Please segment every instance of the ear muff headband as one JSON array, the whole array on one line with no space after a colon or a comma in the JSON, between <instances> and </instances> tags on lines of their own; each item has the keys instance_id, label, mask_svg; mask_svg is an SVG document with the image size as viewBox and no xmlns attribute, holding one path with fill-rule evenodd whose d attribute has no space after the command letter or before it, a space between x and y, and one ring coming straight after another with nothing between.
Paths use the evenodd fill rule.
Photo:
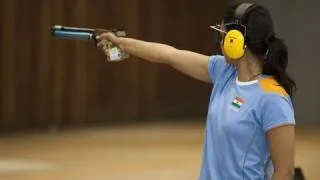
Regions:
<instances>
[{"instance_id":1,"label":"ear muff headband","mask_svg":"<svg viewBox=\"0 0 320 180\"><path fill-rule=\"evenodd\" d=\"M235 16L235 22L231 23L233 24L233 28L229 30L225 36L223 44L224 51L227 56L232 59L239 59L244 55L246 46L245 47L246 33L246 28L245 26L241 24L241 22L246 13L249 8L255 5L254 3L243 3L238 6L235 11L234 18ZM240 31L241 28L243 32Z\"/></svg>"},{"instance_id":2,"label":"ear muff headband","mask_svg":"<svg viewBox=\"0 0 320 180\"><path fill-rule=\"evenodd\" d=\"M249 8L255 4L253 3L244 3L240 5L236 8L234 16L238 21L239 19L239 23L241 23L241 21L244 16Z\"/></svg>"}]
</instances>

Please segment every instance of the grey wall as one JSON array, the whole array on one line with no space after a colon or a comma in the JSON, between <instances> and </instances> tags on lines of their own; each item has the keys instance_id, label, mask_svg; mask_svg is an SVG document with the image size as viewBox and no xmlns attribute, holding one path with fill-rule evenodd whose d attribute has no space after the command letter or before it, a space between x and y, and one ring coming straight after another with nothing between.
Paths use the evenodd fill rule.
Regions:
<instances>
[{"instance_id":1,"label":"grey wall","mask_svg":"<svg viewBox=\"0 0 320 180\"><path fill-rule=\"evenodd\" d=\"M296 116L298 123L320 123L320 116L318 115L320 104L320 96L318 95L320 88L319 72L320 64L319 56L320 49L319 45L320 39L320 20L317 18L320 17L320 0L257 0L257 2L268 8L272 14L275 24L277 34L284 39L288 46L289 52L289 72L296 81L298 87L298 91L295 98Z\"/></svg>"}]
</instances>

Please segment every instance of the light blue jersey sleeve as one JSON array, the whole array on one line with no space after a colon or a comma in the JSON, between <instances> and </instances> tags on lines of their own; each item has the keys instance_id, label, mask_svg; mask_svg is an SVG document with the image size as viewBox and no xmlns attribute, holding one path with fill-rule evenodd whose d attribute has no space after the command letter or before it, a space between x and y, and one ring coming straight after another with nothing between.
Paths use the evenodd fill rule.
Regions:
<instances>
[{"instance_id":1,"label":"light blue jersey sleeve","mask_svg":"<svg viewBox=\"0 0 320 180\"><path fill-rule=\"evenodd\" d=\"M261 122L260 123L264 132L266 132L273 128L289 124L295 124L294 110L293 109L292 103L289 97L275 94L266 94L261 101L260 109L259 109L261 117L259 118Z\"/></svg>"},{"instance_id":2,"label":"light blue jersey sleeve","mask_svg":"<svg viewBox=\"0 0 320 180\"><path fill-rule=\"evenodd\" d=\"M222 78L224 73L225 74L227 69L228 69L230 65L228 65L226 61L224 56L218 55L214 55L209 58L208 67L209 75L212 83L215 84L218 80L222 79L221 76Z\"/></svg>"}]
</instances>

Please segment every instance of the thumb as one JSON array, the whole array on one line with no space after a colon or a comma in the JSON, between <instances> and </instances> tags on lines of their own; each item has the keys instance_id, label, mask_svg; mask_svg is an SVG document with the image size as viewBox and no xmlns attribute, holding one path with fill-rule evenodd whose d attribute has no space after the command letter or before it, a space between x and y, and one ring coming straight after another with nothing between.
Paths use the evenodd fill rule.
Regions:
<instances>
[{"instance_id":1,"label":"thumb","mask_svg":"<svg viewBox=\"0 0 320 180\"><path fill-rule=\"evenodd\" d=\"M98 41L102 40L106 40L110 41L115 44L118 44L119 39L118 38L114 33L110 32L104 32L106 33L102 33L96 36L96 38Z\"/></svg>"}]
</instances>

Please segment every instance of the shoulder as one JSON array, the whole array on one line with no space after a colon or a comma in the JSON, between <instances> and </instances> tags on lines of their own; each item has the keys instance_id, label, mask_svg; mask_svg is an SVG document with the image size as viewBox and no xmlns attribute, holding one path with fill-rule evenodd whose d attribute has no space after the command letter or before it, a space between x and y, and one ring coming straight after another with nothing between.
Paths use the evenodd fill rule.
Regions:
<instances>
[{"instance_id":1,"label":"shoulder","mask_svg":"<svg viewBox=\"0 0 320 180\"><path fill-rule=\"evenodd\" d=\"M224 56L220 55L213 55L209 57L208 68L209 74L212 82L215 83L218 81L223 81L224 77L226 76L235 70L235 69L232 65L227 62Z\"/></svg>"},{"instance_id":2,"label":"shoulder","mask_svg":"<svg viewBox=\"0 0 320 180\"><path fill-rule=\"evenodd\" d=\"M257 112L258 121L260 124L263 131L264 132L268 132L270 129L278 127L285 125L295 125L295 114L294 109L290 100L290 98L276 94L266 94L261 101L261 105L258 107Z\"/></svg>"},{"instance_id":3,"label":"shoulder","mask_svg":"<svg viewBox=\"0 0 320 180\"><path fill-rule=\"evenodd\" d=\"M272 76L261 79L259 82L261 93L259 104L259 105L262 109L269 108L274 110L279 109L285 108L289 109L293 109L293 107L292 102L290 97L284 88L272 77Z\"/></svg>"},{"instance_id":4,"label":"shoulder","mask_svg":"<svg viewBox=\"0 0 320 180\"><path fill-rule=\"evenodd\" d=\"M266 132L274 127L278 127L284 125L291 124L295 124L295 117L294 108L290 96L286 92L283 87L280 86L274 79L270 78L265 79L261 80L260 84L262 91L259 102L258 100L257 112L263 131Z\"/></svg>"},{"instance_id":5,"label":"shoulder","mask_svg":"<svg viewBox=\"0 0 320 180\"><path fill-rule=\"evenodd\" d=\"M278 96L271 96L273 95L277 95L281 97L288 97L288 94L282 86L271 76L264 78L260 80L259 79L259 84L262 92L265 96L276 97Z\"/></svg>"},{"instance_id":6,"label":"shoulder","mask_svg":"<svg viewBox=\"0 0 320 180\"><path fill-rule=\"evenodd\" d=\"M225 57L221 55L217 54L218 55L213 55L209 56L209 69L210 67L213 68L216 66L223 67L227 67L231 65L229 64L228 64Z\"/></svg>"},{"instance_id":7,"label":"shoulder","mask_svg":"<svg viewBox=\"0 0 320 180\"><path fill-rule=\"evenodd\" d=\"M225 57L219 54L217 54L209 56L209 60L221 60L225 61Z\"/></svg>"}]
</instances>

